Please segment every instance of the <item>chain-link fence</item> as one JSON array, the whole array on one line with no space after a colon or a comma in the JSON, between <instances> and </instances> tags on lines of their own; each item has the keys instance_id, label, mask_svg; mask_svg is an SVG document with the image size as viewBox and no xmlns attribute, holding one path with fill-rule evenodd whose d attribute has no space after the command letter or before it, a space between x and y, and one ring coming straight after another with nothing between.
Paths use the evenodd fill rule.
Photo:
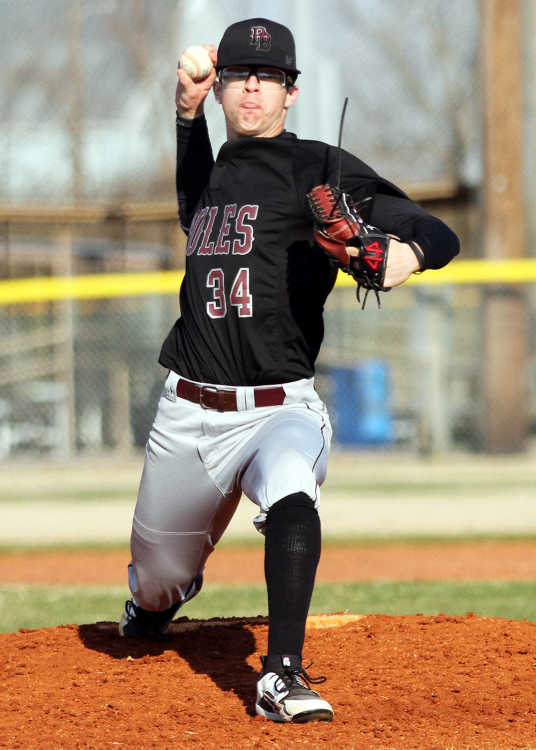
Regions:
<instances>
[{"instance_id":1,"label":"chain-link fence","mask_svg":"<svg viewBox=\"0 0 536 750\"><path fill-rule=\"evenodd\" d=\"M335 430L335 443L347 449L401 448L424 452L448 450L479 450L485 448L485 402L483 394L485 375L483 313L487 287L466 284L428 287L421 285L398 289L384 296L382 309L376 309L373 299L362 312L351 287L336 287L329 299L325 315L326 336L318 364L317 389L329 406ZM151 293L145 296L85 300L78 299L3 306L0 310L0 329L4 344L0 358L0 442L2 459L23 454L73 455L78 452L143 449L166 372L157 364L160 345L179 312L177 295ZM533 430L536 425L536 284L523 286L530 333L527 361L527 380L530 386L529 415Z\"/></svg>"},{"instance_id":2,"label":"chain-link fence","mask_svg":"<svg viewBox=\"0 0 536 750\"><path fill-rule=\"evenodd\" d=\"M488 427L489 391L487 387L487 370L494 365L486 354L486 307L489 289L487 285L458 285L406 287L392 291L379 310L369 303L365 312L356 309L354 295L349 288L336 289L332 294L326 317L326 339L320 362L320 385L331 408L339 444L357 447L378 445L408 447L423 453L453 450L486 450L488 443ZM528 435L536 429L536 284L527 284L518 290L529 336L526 341L526 391L521 391L518 398L528 398L526 417Z\"/></svg>"},{"instance_id":3,"label":"chain-link fence","mask_svg":"<svg viewBox=\"0 0 536 750\"><path fill-rule=\"evenodd\" d=\"M5 307L1 313L2 338L6 344L2 352L0 371L0 407L3 456L33 452L53 452L67 455L82 450L128 449L144 444L158 392L161 373L156 361L159 343L177 312L177 300L170 296L149 296L123 299L76 300Z\"/></svg>"}]
</instances>

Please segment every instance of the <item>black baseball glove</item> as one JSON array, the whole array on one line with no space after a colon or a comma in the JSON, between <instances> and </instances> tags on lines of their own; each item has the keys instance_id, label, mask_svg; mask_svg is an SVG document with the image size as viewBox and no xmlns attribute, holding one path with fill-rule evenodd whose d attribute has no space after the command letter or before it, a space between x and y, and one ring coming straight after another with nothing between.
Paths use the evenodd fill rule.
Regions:
<instances>
[{"instance_id":1,"label":"black baseball glove","mask_svg":"<svg viewBox=\"0 0 536 750\"><path fill-rule=\"evenodd\" d=\"M369 291L374 291L379 308L381 306L379 293L390 291L384 284L389 249L390 236L365 222L361 215L361 211L372 198L367 198L356 205L351 196L339 189L326 184L314 187L306 196L313 218L314 225L313 230L315 240L329 255L343 271L351 275L357 283L356 297L360 303L361 289L365 290L362 306L364 309ZM424 259L418 247L410 242L422 268ZM351 256L347 251L348 246L356 247L359 251L358 256Z\"/></svg>"}]
</instances>

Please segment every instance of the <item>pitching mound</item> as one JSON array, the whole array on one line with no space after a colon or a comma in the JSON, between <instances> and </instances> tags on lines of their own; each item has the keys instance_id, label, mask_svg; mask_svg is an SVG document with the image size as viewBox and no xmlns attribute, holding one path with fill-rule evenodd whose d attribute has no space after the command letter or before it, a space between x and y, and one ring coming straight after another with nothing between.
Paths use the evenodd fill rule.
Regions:
<instances>
[{"instance_id":1,"label":"pitching mound","mask_svg":"<svg viewBox=\"0 0 536 750\"><path fill-rule=\"evenodd\" d=\"M338 615L309 618L305 660L315 662L309 672L329 677L321 689L336 711L333 723L279 726L254 715L254 691L260 656L266 649L267 631L266 618L195 621L182 618L174 624L169 642L135 642L118 638L115 623L50 628L0 635L3 689L0 693L2 724L0 747L46 750L121 747L140 750L169 748L279 748L299 746L361 750L380 749L470 750L527 748L536 744L536 623L475 617L374 616Z\"/></svg>"}]
</instances>

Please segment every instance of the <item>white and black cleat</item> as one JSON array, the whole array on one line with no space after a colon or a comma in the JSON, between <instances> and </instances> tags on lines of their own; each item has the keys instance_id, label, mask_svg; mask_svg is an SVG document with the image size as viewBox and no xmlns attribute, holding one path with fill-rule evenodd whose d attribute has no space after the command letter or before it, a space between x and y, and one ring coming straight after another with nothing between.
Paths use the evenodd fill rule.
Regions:
<instances>
[{"instance_id":1,"label":"white and black cleat","mask_svg":"<svg viewBox=\"0 0 536 750\"><path fill-rule=\"evenodd\" d=\"M333 717L333 710L330 704L319 695L316 691L309 687L310 683L321 683L325 681L325 677L311 678L302 667L298 657L281 656L282 667L277 672L271 671L264 671L257 683L257 690L256 713L272 721L302 723L313 721L331 721ZM264 667L266 661L262 659Z\"/></svg>"}]
</instances>

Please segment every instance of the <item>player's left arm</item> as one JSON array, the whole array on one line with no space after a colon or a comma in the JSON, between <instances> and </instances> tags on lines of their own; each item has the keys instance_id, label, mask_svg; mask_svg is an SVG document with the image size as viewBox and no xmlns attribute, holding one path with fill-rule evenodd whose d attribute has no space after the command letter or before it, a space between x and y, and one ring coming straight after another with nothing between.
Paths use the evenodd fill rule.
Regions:
<instances>
[{"instance_id":1,"label":"player's left arm","mask_svg":"<svg viewBox=\"0 0 536 750\"><path fill-rule=\"evenodd\" d=\"M341 189L350 195L365 222L391 237L386 252L385 274L382 287L389 288L402 284L415 272L443 267L458 254L460 247L458 237L446 224L417 204L398 186L381 176L367 164L348 152L330 147L327 156L328 170L323 182L333 185L339 184L339 159L342 163L341 178ZM357 255L359 250L346 243L348 254ZM343 267L346 265L344 259L340 259Z\"/></svg>"}]
</instances>

